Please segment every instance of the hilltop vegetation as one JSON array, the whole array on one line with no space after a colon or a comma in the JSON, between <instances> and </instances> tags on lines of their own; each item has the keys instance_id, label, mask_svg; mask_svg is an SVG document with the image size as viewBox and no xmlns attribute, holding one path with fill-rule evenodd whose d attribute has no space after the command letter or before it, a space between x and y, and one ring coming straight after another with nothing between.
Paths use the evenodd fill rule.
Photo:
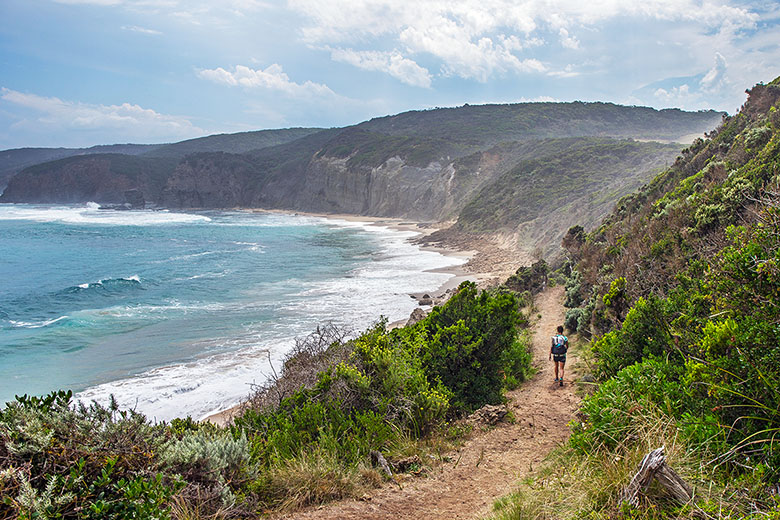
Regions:
<instances>
[{"instance_id":1,"label":"hilltop vegetation","mask_svg":"<svg viewBox=\"0 0 780 520\"><path fill-rule=\"evenodd\" d=\"M223 152L235 154L247 153L252 151L275 146L291 142L322 130L318 128L289 128L287 129L253 131L228 134L219 134L158 146L143 153L148 157L169 157L182 158L193 153L216 152Z\"/></svg>"},{"instance_id":2,"label":"hilltop vegetation","mask_svg":"<svg viewBox=\"0 0 780 520\"><path fill-rule=\"evenodd\" d=\"M720 120L722 113L713 111L685 112L678 109L657 110L646 107L628 107L607 103L588 103L582 102L560 103L545 102L496 105L466 105L461 107L407 112L396 115L373 119L360 125L362 129L391 135L418 136L492 145L500 142L559 137L601 136L674 141L685 135L699 133L708 130Z\"/></svg>"},{"instance_id":3,"label":"hilltop vegetation","mask_svg":"<svg viewBox=\"0 0 780 520\"><path fill-rule=\"evenodd\" d=\"M43 397L20 397L0 411L0 518L61 518L70 519L137 518L254 518L270 509L292 509L361 493L386 478L371 461L379 452L397 471L419 471L434 452L459 432L448 421L483 405L502 401L502 388L520 383L530 370L530 353L519 332L528 322L519 309L523 302L510 292L483 292L465 282L450 301L416 324L387 332L383 320L353 339L327 325L299 342L288 356L279 377L260 389L228 429L186 418L173 420L170 424L151 424L142 414L120 410L113 403L108 406L73 404L71 392L59 392Z\"/></svg>"},{"instance_id":4,"label":"hilltop vegetation","mask_svg":"<svg viewBox=\"0 0 780 520\"><path fill-rule=\"evenodd\" d=\"M580 226L570 229L563 242L572 259L567 285L567 325L592 339L592 369L600 384L595 392L585 400L570 443L557 457L568 462L566 477L552 466L526 489L505 506L501 518L531 518L543 509L555 509L559 518L610 518L620 514L632 518L777 518L780 512L776 489L780 479L780 213L780 77L768 85L756 84L739 113L684 151L679 159L639 192L624 198L603 225L588 235ZM692 503L682 505L671 500L655 487L636 510L618 501L619 493L646 452L666 444L671 462L697 490ZM552 490L542 483L557 478L566 478L565 489Z\"/></svg>"}]
</instances>

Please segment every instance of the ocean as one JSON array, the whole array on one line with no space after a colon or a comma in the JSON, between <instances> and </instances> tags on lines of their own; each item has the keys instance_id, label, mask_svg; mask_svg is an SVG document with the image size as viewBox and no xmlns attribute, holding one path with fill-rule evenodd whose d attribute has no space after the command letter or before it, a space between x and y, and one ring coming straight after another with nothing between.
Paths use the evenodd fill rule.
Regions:
<instances>
[{"instance_id":1,"label":"ocean","mask_svg":"<svg viewBox=\"0 0 780 520\"><path fill-rule=\"evenodd\" d=\"M435 291L452 275L431 271L463 263L462 259L420 249L408 240L415 234L369 224L309 216L231 211L204 211L194 212L101 210L91 203L79 206L0 204L0 404L12 400L16 394L41 395L57 389L72 389L80 400L106 403L112 393L122 407L135 409L158 421L187 416L200 419L239 402L251 392L254 385L265 382L297 339L306 335L327 321L359 333L383 315L392 321L406 318L417 305L409 293Z\"/></svg>"}]
</instances>

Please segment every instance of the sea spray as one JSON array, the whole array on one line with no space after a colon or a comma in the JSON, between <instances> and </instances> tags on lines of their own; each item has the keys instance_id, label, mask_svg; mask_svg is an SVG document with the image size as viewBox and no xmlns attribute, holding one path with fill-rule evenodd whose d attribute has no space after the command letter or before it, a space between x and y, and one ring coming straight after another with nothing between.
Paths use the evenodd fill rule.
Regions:
<instances>
[{"instance_id":1,"label":"sea spray","mask_svg":"<svg viewBox=\"0 0 780 520\"><path fill-rule=\"evenodd\" d=\"M187 414L198 418L239 401L270 373L269 360L277 366L296 338L310 333L319 323L330 322L359 332L384 314L391 320L406 318L417 303L407 296L412 292L436 290L450 275L429 271L463 262L458 259L419 249L407 241L413 234L361 223L302 216L240 212L206 212L193 214L139 211L107 211L86 207L8 205L0 207L0 249L11 252L0 266L0 276L9 283L0 300L0 399L10 400L14 394L41 394L57 388L74 388L81 399L105 401L113 393L123 406L134 408L160 420Z\"/></svg>"}]
</instances>

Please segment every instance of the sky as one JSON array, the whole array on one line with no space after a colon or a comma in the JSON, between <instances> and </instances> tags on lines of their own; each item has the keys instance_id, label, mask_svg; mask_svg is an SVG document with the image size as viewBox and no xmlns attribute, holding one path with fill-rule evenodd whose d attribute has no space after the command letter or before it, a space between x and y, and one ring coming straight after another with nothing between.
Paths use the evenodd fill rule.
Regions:
<instances>
[{"instance_id":1,"label":"sky","mask_svg":"<svg viewBox=\"0 0 780 520\"><path fill-rule=\"evenodd\" d=\"M45 146L83 147L99 144L173 142L204 135L275 128L344 126L402 111L471 104L582 100L689 110L715 109L735 113L746 99L745 89L780 76L780 2L773 0L738 1L726 0L197 0L0 0L0 149Z\"/></svg>"}]
</instances>

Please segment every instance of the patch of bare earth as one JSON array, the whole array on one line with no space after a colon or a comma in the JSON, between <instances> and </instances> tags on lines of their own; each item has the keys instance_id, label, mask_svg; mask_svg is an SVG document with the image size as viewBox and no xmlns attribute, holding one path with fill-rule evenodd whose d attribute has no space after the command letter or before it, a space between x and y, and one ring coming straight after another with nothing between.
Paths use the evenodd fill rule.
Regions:
<instances>
[{"instance_id":1,"label":"patch of bare earth","mask_svg":"<svg viewBox=\"0 0 780 520\"><path fill-rule=\"evenodd\" d=\"M567 370L563 388L554 382L553 362L548 361L550 339L557 326L563 323L564 311L562 306L563 288L557 287L546 291L537 297L537 307L541 317L534 326L533 355L537 373L519 389L509 393L510 407L516 419L514 424L502 423L492 429L476 431L458 451L449 454L446 462L435 467L428 476L404 481L400 487L389 483L360 500L351 500L328 504L319 508L294 513L281 517L287 519L347 520L366 519L411 519L444 520L477 518L488 513L496 499L513 491L517 481L531 472L553 448L566 441L569 435L568 423L575 414L579 401L574 393L573 374ZM567 368L575 364L570 353Z\"/></svg>"}]
</instances>

